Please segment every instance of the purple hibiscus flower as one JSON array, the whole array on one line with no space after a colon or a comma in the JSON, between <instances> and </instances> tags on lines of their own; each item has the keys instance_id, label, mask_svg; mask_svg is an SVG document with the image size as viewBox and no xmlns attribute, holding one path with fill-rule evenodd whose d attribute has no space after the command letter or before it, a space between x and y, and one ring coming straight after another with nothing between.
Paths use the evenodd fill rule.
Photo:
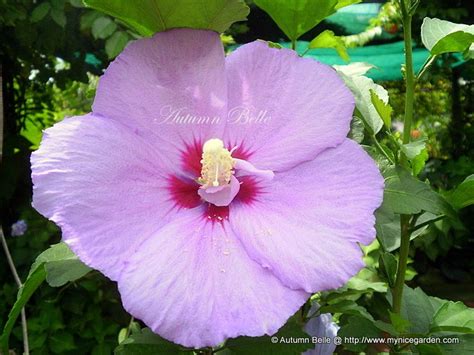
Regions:
<instances>
[{"instance_id":1,"label":"purple hibiscus flower","mask_svg":"<svg viewBox=\"0 0 474 355\"><path fill-rule=\"evenodd\" d=\"M218 33L207 31L177 29L131 43L109 67L100 80L92 112L84 116L68 118L45 131L40 148L32 155L33 203L36 209L61 227L64 240L83 262L117 281L125 309L163 337L189 347L215 346L227 338L241 335L256 336L275 333L313 292L339 287L363 267L362 253L358 243L369 244L375 237L373 212L381 204L383 181L374 162L356 143L346 138L354 107L354 98L332 68L309 59L301 58L291 50L270 48L265 42L257 41L241 47L226 58Z\"/></svg>"}]
</instances>

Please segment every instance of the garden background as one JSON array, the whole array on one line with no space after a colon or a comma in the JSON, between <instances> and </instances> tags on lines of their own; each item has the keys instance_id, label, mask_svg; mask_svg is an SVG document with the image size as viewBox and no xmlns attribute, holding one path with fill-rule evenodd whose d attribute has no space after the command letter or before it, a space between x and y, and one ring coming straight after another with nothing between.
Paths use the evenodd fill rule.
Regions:
<instances>
[{"instance_id":1,"label":"garden background","mask_svg":"<svg viewBox=\"0 0 474 355\"><path fill-rule=\"evenodd\" d=\"M36 257L51 245L60 242L60 230L31 207L32 188L29 154L38 147L43 130L67 116L79 115L90 111L99 75L130 41L141 37L119 20L96 10L84 6L81 0L0 0L0 31L1 99L3 104L2 162L0 168L0 217L7 243L21 280L25 280ZM98 272L92 271L83 277L55 288L44 282L30 299L26 307L30 351L35 354L111 354L123 339L144 325L132 320L122 307L116 285ZM415 92L414 119L411 135L415 139L426 138L425 164L419 176L442 195L448 195L468 176L474 173L474 64L457 55L443 55L417 84ZM421 287L426 294L474 306L474 209L472 205L458 210L458 220L441 219L421 229L413 241L406 277L411 288ZM349 12L324 21L301 37L299 45L311 40L324 30L332 30L349 44L349 62L378 57L402 40L401 19L391 9L392 3L369 1L363 3L380 3L373 13L373 7L366 7L362 14ZM384 313L386 299L378 291L387 287L388 281L379 267L380 247L375 244L365 252L367 267L355 280L358 286L349 291L341 290L344 300L366 309L374 316ZM236 22L221 36L227 50L256 39L262 39L290 46L288 40L269 15L250 1L246 1L250 9L247 21ZM422 0L413 19L413 34L417 49L426 52L421 43L420 28L424 17L435 17L458 23L473 24L474 4L469 0ZM405 88L402 73L392 68L387 81L382 66L370 70L370 75L388 90L393 113L392 130L401 136ZM2 250L0 258L0 327L4 325L17 296L18 288ZM348 64L334 49L314 49L308 55L333 64ZM9 347L20 353L23 346L21 325L19 320L13 329ZM355 122L351 137L363 144L371 140ZM358 311L352 308L350 312L333 308L342 325ZM337 352L364 351L360 346L340 346ZM376 352L388 349L372 347L368 351ZM403 52L400 46L399 59L403 62ZM358 27L346 26L353 21Z\"/></svg>"}]
</instances>

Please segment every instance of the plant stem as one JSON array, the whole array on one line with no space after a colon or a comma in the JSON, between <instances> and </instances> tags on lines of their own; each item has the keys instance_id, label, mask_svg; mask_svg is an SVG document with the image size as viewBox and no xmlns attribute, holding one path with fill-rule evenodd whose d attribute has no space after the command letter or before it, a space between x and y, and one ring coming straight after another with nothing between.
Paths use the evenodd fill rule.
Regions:
<instances>
[{"instance_id":1,"label":"plant stem","mask_svg":"<svg viewBox=\"0 0 474 355\"><path fill-rule=\"evenodd\" d=\"M296 45L297 41L294 39L292 39L291 42L291 49L296 51Z\"/></svg>"},{"instance_id":2,"label":"plant stem","mask_svg":"<svg viewBox=\"0 0 474 355\"><path fill-rule=\"evenodd\" d=\"M405 49L405 78L406 84L405 107L405 111L403 135L403 144L409 143L413 116L414 94L415 81L413 67L412 49L411 24L412 17L408 13L403 0L402 0L401 4L403 20L404 37Z\"/></svg>"},{"instance_id":3,"label":"plant stem","mask_svg":"<svg viewBox=\"0 0 474 355\"><path fill-rule=\"evenodd\" d=\"M127 339L130 335L134 320L135 320L133 316L131 316L130 321L125 334L125 339Z\"/></svg>"},{"instance_id":4,"label":"plant stem","mask_svg":"<svg viewBox=\"0 0 474 355\"><path fill-rule=\"evenodd\" d=\"M405 80L406 84L405 107L405 111L403 135L403 144L410 143L410 138L413 115L414 93L415 81L413 69L411 25L412 18L406 7L405 0L401 0L400 3L401 8L404 34L405 56ZM401 229L401 241L399 253L399 260L395 284L392 290L393 301L392 308L393 312L399 314L401 309L402 303L403 290L405 282L405 277L410 244L410 215L401 215L400 219ZM406 166L408 162L406 156L402 154L401 159L401 164Z\"/></svg>"},{"instance_id":5,"label":"plant stem","mask_svg":"<svg viewBox=\"0 0 474 355\"><path fill-rule=\"evenodd\" d=\"M401 241L399 253L399 259L397 273L394 288L393 286L392 292L393 302L392 307L392 311L399 314L401 309L402 299L403 293L403 289L405 282L405 276L409 251L410 239L409 225L409 221L410 217L406 215L402 215L400 219L401 229Z\"/></svg>"},{"instance_id":6,"label":"plant stem","mask_svg":"<svg viewBox=\"0 0 474 355\"><path fill-rule=\"evenodd\" d=\"M8 246L2 229L0 225L0 241L4 250L6 257L7 262L11 270L14 279L19 289L23 286L15 266L8 247ZM26 313L24 307L21 311L21 319L23 339L24 355L29 355L29 346Z\"/></svg>"}]
</instances>

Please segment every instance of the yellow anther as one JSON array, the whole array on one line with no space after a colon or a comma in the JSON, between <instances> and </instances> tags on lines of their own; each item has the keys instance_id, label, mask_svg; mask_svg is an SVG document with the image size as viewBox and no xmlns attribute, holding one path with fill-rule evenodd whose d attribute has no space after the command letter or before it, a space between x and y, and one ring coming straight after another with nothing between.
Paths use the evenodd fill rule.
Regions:
<instances>
[{"instance_id":1,"label":"yellow anther","mask_svg":"<svg viewBox=\"0 0 474 355\"><path fill-rule=\"evenodd\" d=\"M201 176L197 181L205 187L215 187L229 184L233 172L234 164L234 160L232 159L231 152L224 147L224 143L220 139L214 138L205 142L203 146L203 151L201 163L202 165Z\"/></svg>"}]
</instances>

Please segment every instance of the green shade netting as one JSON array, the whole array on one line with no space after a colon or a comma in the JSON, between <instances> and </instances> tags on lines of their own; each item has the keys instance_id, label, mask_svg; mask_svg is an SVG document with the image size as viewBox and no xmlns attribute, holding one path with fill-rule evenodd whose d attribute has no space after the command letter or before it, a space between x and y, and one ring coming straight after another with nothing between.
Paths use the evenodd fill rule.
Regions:
<instances>
[{"instance_id":1,"label":"green shade netting","mask_svg":"<svg viewBox=\"0 0 474 355\"><path fill-rule=\"evenodd\" d=\"M401 66L405 63L404 52L404 42L400 41L392 43L366 46L363 47L349 48L348 53L350 57L350 62L344 62L334 49L326 48L321 48L308 51L305 57L309 57L329 65L343 65L358 62L363 62L371 64L375 67L370 70L366 75L374 80L385 80L390 81L403 79L401 70ZM424 48L415 47L413 50L413 63L415 73L418 73L429 56L429 52ZM453 54L455 62L450 65L454 68L464 63L461 54ZM298 53L304 53L309 43L305 41L299 41L296 48ZM291 47L290 42L281 42L280 45L287 48Z\"/></svg>"},{"instance_id":2,"label":"green shade netting","mask_svg":"<svg viewBox=\"0 0 474 355\"><path fill-rule=\"evenodd\" d=\"M350 57L349 63L343 61L334 49L324 48L311 50L304 56L312 58L329 65L342 65L357 62L364 62L376 66L368 72L367 76L375 80L402 80L401 65L405 62L404 55L404 43L402 41L386 44L372 45L347 49ZM429 52L423 48L413 48L413 62L415 74L419 71L429 56ZM302 54L308 46L308 42L300 41L297 45L297 51ZM289 47L290 43L281 43L282 46Z\"/></svg>"},{"instance_id":3,"label":"green shade netting","mask_svg":"<svg viewBox=\"0 0 474 355\"><path fill-rule=\"evenodd\" d=\"M337 12L326 19L330 23L332 23L342 27L347 33L352 34L357 34L362 32L366 30L369 25L370 20L378 15L380 8L382 4L378 3L365 3L363 4L356 4L341 8Z\"/></svg>"},{"instance_id":4,"label":"green shade netting","mask_svg":"<svg viewBox=\"0 0 474 355\"><path fill-rule=\"evenodd\" d=\"M374 66L366 75L375 80L402 80L401 65L405 62L404 55L404 43L401 41L392 43L352 48L348 49L348 53L350 57L350 62L343 61L334 49L328 48L320 48L311 50L306 53L305 57L314 59L329 65L343 65L358 62L363 62L371 64ZM413 48L413 61L415 74L419 71L429 56L429 52L423 48ZM298 53L304 53L308 46L309 42L305 41L298 41L296 49ZM279 42L280 45L287 48L291 47L290 42ZM239 46L232 46L232 50Z\"/></svg>"}]
</instances>

